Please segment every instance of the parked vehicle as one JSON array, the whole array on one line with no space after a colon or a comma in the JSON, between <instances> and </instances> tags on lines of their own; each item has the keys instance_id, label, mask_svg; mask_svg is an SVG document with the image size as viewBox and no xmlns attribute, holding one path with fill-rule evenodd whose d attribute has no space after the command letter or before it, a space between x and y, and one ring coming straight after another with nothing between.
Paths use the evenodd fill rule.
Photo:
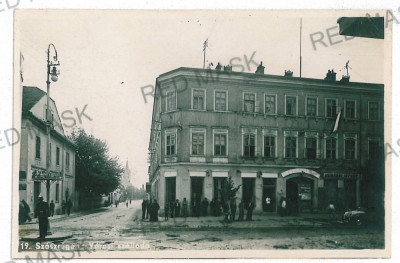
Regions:
<instances>
[{"instance_id":1,"label":"parked vehicle","mask_svg":"<svg viewBox=\"0 0 400 263\"><path fill-rule=\"evenodd\" d=\"M360 207L359 206L356 210L352 210L350 209L344 213L343 218L342 218L344 223L354 224L355 225L359 226L364 225L368 223L367 213L366 210Z\"/></svg>"}]
</instances>

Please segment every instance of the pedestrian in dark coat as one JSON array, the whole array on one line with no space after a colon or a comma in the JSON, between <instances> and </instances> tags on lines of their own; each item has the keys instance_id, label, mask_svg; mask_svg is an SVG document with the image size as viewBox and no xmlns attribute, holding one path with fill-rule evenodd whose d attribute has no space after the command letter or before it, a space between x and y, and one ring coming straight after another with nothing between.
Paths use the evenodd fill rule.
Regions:
<instances>
[{"instance_id":1,"label":"pedestrian in dark coat","mask_svg":"<svg viewBox=\"0 0 400 263\"><path fill-rule=\"evenodd\" d=\"M208 198L204 198L203 203L202 201L201 211L202 209L202 214L203 216L207 216L208 213L207 212L209 204L208 200L206 199Z\"/></svg>"},{"instance_id":2,"label":"pedestrian in dark coat","mask_svg":"<svg viewBox=\"0 0 400 263\"><path fill-rule=\"evenodd\" d=\"M158 221L158 212L160 208L159 204L158 204L157 200L154 200L154 202L152 206L153 214L153 219L154 221Z\"/></svg>"},{"instance_id":3,"label":"pedestrian in dark coat","mask_svg":"<svg viewBox=\"0 0 400 263\"><path fill-rule=\"evenodd\" d=\"M242 199L241 202L239 204L239 216L238 221L243 221L244 219L244 203Z\"/></svg>"},{"instance_id":4,"label":"pedestrian in dark coat","mask_svg":"<svg viewBox=\"0 0 400 263\"><path fill-rule=\"evenodd\" d=\"M187 217L188 211L188 203L186 199L187 198L184 198L182 203L183 217Z\"/></svg>"},{"instance_id":5,"label":"pedestrian in dark coat","mask_svg":"<svg viewBox=\"0 0 400 263\"><path fill-rule=\"evenodd\" d=\"M231 216L231 221L234 221L235 219L236 212L237 208L236 200L235 199L231 199L233 200L230 200L230 204Z\"/></svg>"},{"instance_id":6,"label":"pedestrian in dark coat","mask_svg":"<svg viewBox=\"0 0 400 263\"><path fill-rule=\"evenodd\" d=\"M247 206L247 213L246 220L248 221L252 221L252 215L254 207L254 204L252 200L250 200Z\"/></svg>"},{"instance_id":7,"label":"pedestrian in dark coat","mask_svg":"<svg viewBox=\"0 0 400 263\"><path fill-rule=\"evenodd\" d=\"M43 197L40 196L38 200L38 204L36 206L36 215L38 216L39 224L39 234L40 234L39 238L42 240L44 240L47 232L48 218L50 212L48 203L43 200Z\"/></svg>"},{"instance_id":8,"label":"pedestrian in dark coat","mask_svg":"<svg viewBox=\"0 0 400 263\"><path fill-rule=\"evenodd\" d=\"M19 205L19 210L18 217L19 225L22 225L25 221L25 213L26 215L24 204L23 206L22 200Z\"/></svg>"},{"instance_id":9,"label":"pedestrian in dark coat","mask_svg":"<svg viewBox=\"0 0 400 263\"><path fill-rule=\"evenodd\" d=\"M66 210L66 204L64 199L62 202L62 215L64 215Z\"/></svg>"},{"instance_id":10,"label":"pedestrian in dark coat","mask_svg":"<svg viewBox=\"0 0 400 263\"><path fill-rule=\"evenodd\" d=\"M167 221L168 221L169 217L169 209L170 207L168 202L166 202L164 208L164 220Z\"/></svg>"},{"instance_id":11,"label":"pedestrian in dark coat","mask_svg":"<svg viewBox=\"0 0 400 263\"><path fill-rule=\"evenodd\" d=\"M146 213L147 209L147 200L143 199L142 204L142 220L146 219L145 218Z\"/></svg>"},{"instance_id":12,"label":"pedestrian in dark coat","mask_svg":"<svg viewBox=\"0 0 400 263\"><path fill-rule=\"evenodd\" d=\"M25 215L25 219L24 223L27 219L30 223L32 220L30 216L30 213L31 211L29 206L24 199L23 201L22 199L22 203L24 207Z\"/></svg>"},{"instance_id":13,"label":"pedestrian in dark coat","mask_svg":"<svg viewBox=\"0 0 400 263\"><path fill-rule=\"evenodd\" d=\"M51 202L49 206L50 210L50 216L53 217L54 215L55 205L53 200L51 200Z\"/></svg>"},{"instance_id":14,"label":"pedestrian in dark coat","mask_svg":"<svg viewBox=\"0 0 400 263\"><path fill-rule=\"evenodd\" d=\"M210 203L210 212L211 216L215 216L216 214L216 201L214 197Z\"/></svg>"},{"instance_id":15,"label":"pedestrian in dark coat","mask_svg":"<svg viewBox=\"0 0 400 263\"><path fill-rule=\"evenodd\" d=\"M173 200L172 199L169 203L170 209L170 217L173 218L174 218L175 212L175 204Z\"/></svg>"},{"instance_id":16,"label":"pedestrian in dark coat","mask_svg":"<svg viewBox=\"0 0 400 263\"><path fill-rule=\"evenodd\" d=\"M180 215L180 211L181 205L178 199L177 198L174 204L175 212L175 217L179 217Z\"/></svg>"},{"instance_id":17,"label":"pedestrian in dark coat","mask_svg":"<svg viewBox=\"0 0 400 263\"><path fill-rule=\"evenodd\" d=\"M67 215L69 216L71 211L72 203L70 199L69 198L66 204Z\"/></svg>"}]
</instances>

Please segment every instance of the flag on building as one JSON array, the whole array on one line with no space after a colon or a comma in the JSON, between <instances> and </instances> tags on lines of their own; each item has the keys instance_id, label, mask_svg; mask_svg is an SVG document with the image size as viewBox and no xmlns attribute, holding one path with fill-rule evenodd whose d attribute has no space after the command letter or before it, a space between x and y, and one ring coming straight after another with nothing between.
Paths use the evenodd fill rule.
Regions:
<instances>
[{"instance_id":1,"label":"flag on building","mask_svg":"<svg viewBox=\"0 0 400 263\"><path fill-rule=\"evenodd\" d=\"M335 122L334 124L330 135L331 135L336 132L337 132L338 129L341 116L341 110L340 110L337 115L336 118Z\"/></svg>"},{"instance_id":2,"label":"flag on building","mask_svg":"<svg viewBox=\"0 0 400 263\"><path fill-rule=\"evenodd\" d=\"M339 25L339 34L341 35L370 38L384 39L384 17L341 17L336 21Z\"/></svg>"}]
</instances>

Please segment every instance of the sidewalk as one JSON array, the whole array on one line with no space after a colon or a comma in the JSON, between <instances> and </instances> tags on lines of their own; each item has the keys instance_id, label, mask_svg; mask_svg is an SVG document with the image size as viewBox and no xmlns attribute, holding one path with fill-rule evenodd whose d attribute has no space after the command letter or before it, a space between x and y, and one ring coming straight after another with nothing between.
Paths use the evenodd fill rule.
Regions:
<instances>
[{"instance_id":1,"label":"sidewalk","mask_svg":"<svg viewBox=\"0 0 400 263\"><path fill-rule=\"evenodd\" d=\"M185 218L181 217L175 218L170 218L166 221L160 216L158 222L151 222L147 219L143 221L141 219L137 221L137 224L130 224L134 230L136 228L145 230L163 229L180 229L185 230L189 229L206 230L212 228L222 228L220 227L236 229L255 229L278 228L303 228L307 227L314 228L318 228L331 227L336 221L335 219L331 219L328 214L300 214L296 216L286 216L282 217L275 213L264 213L253 215L253 221L235 221L231 223L224 223L222 216L215 217L211 216L203 217L189 217Z\"/></svg>"}]
</instances>

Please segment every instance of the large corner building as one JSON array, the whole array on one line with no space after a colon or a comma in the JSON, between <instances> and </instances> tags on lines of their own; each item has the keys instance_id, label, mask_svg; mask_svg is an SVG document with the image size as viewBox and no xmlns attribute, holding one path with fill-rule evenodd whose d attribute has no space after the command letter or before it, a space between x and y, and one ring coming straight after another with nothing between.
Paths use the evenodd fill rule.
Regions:
<instances>
[{"instance_id":1,"label":"large corner building","mask_svg":"<svg viewBox=\"0 0 400 263\"><path fill-rule=\"evenodd\" d=\"M256 205L256 211L276 211L281 196L293 202L299 212L323 210L329 203L333 203L340 209L354 208L361 204L365 177L363 167L383 149L383 106L384 88L383 84L357 83L349 81L348 77L336 82L336 73L329 71L325 79L314 79L293 77L291 71L279 76L264 74L264 67L260 65L255 74L234 72L228 67L214 70L208 69L179 68L160 75L156 81L149 148L150 156L149 179L152 197L157 199L163 208L166 201L186 198L189 202L189 210L195 199L220 199L219 190L230 176L236 185L242 185L236 197L245 201L252 199Z\"/></svg>"}]
</instances>

